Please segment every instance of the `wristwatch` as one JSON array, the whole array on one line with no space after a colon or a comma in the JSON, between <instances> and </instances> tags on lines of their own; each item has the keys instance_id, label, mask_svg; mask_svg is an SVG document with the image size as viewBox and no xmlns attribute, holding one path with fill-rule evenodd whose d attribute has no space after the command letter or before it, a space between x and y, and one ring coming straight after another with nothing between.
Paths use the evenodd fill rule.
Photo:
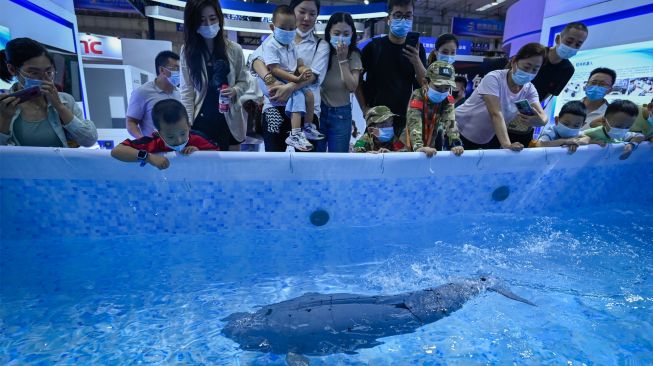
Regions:
<instances>
[{"instance_id":1,"label":"wristwatch","mask_svg":"<svg viewBox=\"0 0 653 366\"><path fill-rule=\"evenodd\" d=\"M142 167L146 165L147 164L148 152L145 150L139 150L138 153L137 158L140 162L140 166Z\"/></svg>"}]
</instances>

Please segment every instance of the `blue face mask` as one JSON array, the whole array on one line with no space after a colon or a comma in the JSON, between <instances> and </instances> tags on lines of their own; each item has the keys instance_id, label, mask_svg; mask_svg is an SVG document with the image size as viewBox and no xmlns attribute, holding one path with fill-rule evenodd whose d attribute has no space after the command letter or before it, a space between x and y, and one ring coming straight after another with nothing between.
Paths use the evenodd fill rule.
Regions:
<instances>
[{"instance_id":1,"label":"blue face mask","mask_svg":"<svg viewBox=\"0 0 653 366\"><path fill-rule=\"evenodd\" d=\"M569 138L576 137L580 134L580 129L574 129L566 126L560 122L558 124L554 126L554 129L560 137L565 138Z\"/></svg>"},{"instance_id":2,"label":"blue face mask","mask_svg":"<svg viewBox=\"0 0 653 366\"><path fill-rule=\"evenodd\" d=\"M516 84L521 86L526 84L533 80L536 76L537 74L533 73L535 74L528 73L522 70L517 67L517 71L512 73L512 79L515 83Z\"/></svg>"},{"instance_id":3,"label":"blue face mask","mask_svg":"<svg viewBox=\"0 0 653 366\"><path fill-rule=\"evenodd\" d=\"M625 128L613 128L607 119L605 119L606 123L610 129L609 133L608 131L607 133L610 138L614 140L623 140L626 134L628 133L629 129Z\"/></svg>"},{"instance_id":4,"label":"blue face mask","mask_svg":"<svg viewBox=\"0 0 653 366\"><path fill-rule=\"evenodd\" d=\"M283 45L290 45L294 40L296 34L296 30L288 31L284 30L277 27L275 27L274 32L274 37L277 41Z\"/></svg>"},{"instance_id":5,"label":"blue face mask","mask_svg":"<svg viewBox=\"0 0 653 366\"><path fill-rule=\"evenodd\" d=\"M396 36L400 38L404 38L412 29L412 20L402 19L392 19L390 23L390 31Z\"/></svg>"},{"instance_id":6,"label":"blue face mask","mask_svg":"<svg viewBox=\"0 0 653 366\"><path fill-rule=\"evenodd\" d=\"M27 89L36 86L40 87L42 85L43 81L38 79L33 79L26 77L21 73L21 76L24 80L24 82L20 84L22 84L24 89Z\"/></svg>"},{"instance_id":7,"label":"blue face mask","mask_svg":"<svg viewBox=\"0 0 653 366\"><path fill-rule=\"evenodd\" d=\"M606 87L598 86L588 86L585 91L586 93L587 98L592 101L600 100L604 98L607 93L607 89Z\"/></svg>"},{"instance_id":8,"label":"blue face mask","mask_svg":"<svg viewBox=\"0 0 653 366\"><path fill-rule=\"evenodd\" d=\"M377 137L379 141L384 142L388 142L392 140L394 136L394 128L392 127L386 127L384 128L379 128L379 136Z\"/></svg>"},{"instance_id":9,"label":"blue face mask","mask_svg":"<svg viewBox=\"0 0 653 366\"><path fill-rule=\"evenodd\" d=\"M650 114L648 118L648 121L649 125L653 127L653 112L650 112Z\"/></svg>"},{"instance_id":10,"label":"blue face mask","mask_svg":"<svg viewBox=\"0 0 653 366\"><path fill-rule=\"evenodd\" d=\"M439 92L431 88L429 88L428 93L428 97L431 102L436 103L440 103L449 96L449 92L448 91L444 92Z\"/></svg>"},{"instance_id":11,"label":"blue face mask","mask_svg":"<svg viewBox=\"0 0 653 366\"><path fill-rule=\"evenodd\" d=\"M167 78L171 85L178 87L180 84L180 72L178 71L173 71L166 69L167 70L171 73L170 77L167 77Z\"/></svg>"},{"instance_id":12,"label":"blue face mask","mask_svg":"<svg viewBox=\"0 0 653 366\"><path fill-rule=\"evenodd\" d=\"M558 56L562 59L568 59L576 55L576 54L579 50L568 46L562 43L556 47L556 52Z\"/></svg>"},{"instance_id":13,"label":"blue face mask","mask_svg":"<svg viewBox=\"0 0 653 366\"><path fill-rule=\"evenodd\" d=\"M331 36L330 43L336 50L339 44L343 44L348 47L351 43L351 37L343 36Z\"/></svg>"},{"instance_id":14,"label":"blue face mask","mask_svg":"<svg viewBox=\"0 0 653 366\"><path fill-rule=\"evenodd\" d=\"M446 55L439 53L438 53L437 57L437 61L448 62L446 63L453 64L455 61L455 55Z\"/></svg>"},{"instance_id":15,"label":"blue face mask","mask_svg":"<svg viewBox=\"0 0 653 366\"><path fill-rule=\"evenodd\" d=\"M197 31L203 38L208 39L212 39L216 37L220 30L220 26L218 22L214 24L206 26L199 26Z\"/></svg>"},{"instance_id":16,"label":"blue face mask","mask_svg":"<svg viewBox=\"0 0 653 366\"><path fill-rule=\"evenodd\" d=\"M189 141L187 141L182 144L174 146L170 145L168 145L168 143L163 140L165 145L169 148L177 152L181 152L186 146L188 142Z\"/></svg>"}]
</instances>

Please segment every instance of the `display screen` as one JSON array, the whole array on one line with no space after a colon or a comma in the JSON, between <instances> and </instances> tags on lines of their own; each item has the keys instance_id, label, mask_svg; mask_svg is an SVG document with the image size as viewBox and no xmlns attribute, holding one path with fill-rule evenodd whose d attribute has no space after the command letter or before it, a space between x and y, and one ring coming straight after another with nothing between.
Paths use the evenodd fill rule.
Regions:
<instances>
[{"instance_id":1,"label":"display screen","mask_svg":"<svg viewBox=\"0 0 653 366\"><path fill-rule=\"evenodd\" d=\"M627 99L639 105L649 103L653 97L653 41L644 42L582 51L570 59L575 68L575 73L555 102L554 112L556 116L565 103L572 100L580 100L585 97L584 89L591 71L599 67L606 67L616 71L617 79L612 90L606 97L609 102L618 99Z\"/></svg>"}]
</instances>

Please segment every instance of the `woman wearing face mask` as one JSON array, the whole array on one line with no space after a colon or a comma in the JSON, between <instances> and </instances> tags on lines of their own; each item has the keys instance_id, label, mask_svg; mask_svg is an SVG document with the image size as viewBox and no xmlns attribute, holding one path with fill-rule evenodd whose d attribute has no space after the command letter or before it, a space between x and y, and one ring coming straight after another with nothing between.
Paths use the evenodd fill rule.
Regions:
<instances>
[{"instance_id":1,"label":"woman wearing face mask","mask_svg":"<svg viewBox=\"0 0 653 366\"><path fill-rule=\"evenodd\" d=\"M318 142L317 150L321 152L329 151L345 153L349 151L349 143L352 132L352 113L350 97L357 87L362 64L359 51L356 45L357 40L354 22L350 14L346 13L334 13L330 18L326 26L325 39L330 45L330 57L326 76L321 86L321 93L322 103L321 107L320 130L327 138Z\"/></svg>"},{"instance_id":2,"label":"woman wearing face mask","mask_svg":"<svg viewBox=\"0 0 653 366\"><path fill-rule=\"evenodd\" d=\"M0 52L0 79L6 82L16 81L7 94L0 94L0 145L13 145L51 147L64 147L93 146L97 140L97 131L92 121L84 119L83 113L71 95L58 92L53 82L56 71L52 57L40 43L28 38L17 38L7 43L6 49ZM38 96L30 100L22 100L8 95L32 87L38 87Z\"/></svg>"},{"instance_id":3,"label":"woman wearing face mask","mask_svg":"<svg viewBox=\"0 0 653 366\"><path fill-rule=\"evenodd\" d=\"M443 34L438 37L434 48L429 55L427 63L429 65L436 61L442 61L451 64L455 62L456 55L459 44L458 39L452 34Z\"/></svg>"},{"instance_id":4,"label":"woman wearing face mask","mask_svg":"<svg viewBox=\"0 0 653 366\"><path fill-rule=\"evenodd\" d=\"M315 35L314 30L320 8L320 0L292 0L289 5L296 17L296 33L294 44L298 59L302 59L305 66L310 68L312 75L307 82L299 84L290 82L286 84L276 83L268 87L269 97L264 97L264 110L262 126L266 151L285 151L287 147L285 140L291 129L290 119L286 115L284 105L293 92L307 86L313 92L314 100L314 124L319 127L319 119L321 108L320 86L326 75L329 58L330 45ZM251 60L251 67L261 79L265 79L266 75L270 72L263 61L259 59L260 55L255 52ZM318 143L312 140L313 146Z\"/></svg>"},{"instance_id":5,"label":"woman wearing face mask","mask_svg":"<svg viewBox=\"0 0 653 366\"><path fill-rule=\"evenodd\" d=\"M511 141L508 135L507 122L517 119L521 124L528 126L544 126L548 120L539 103L539 99L536 89L530 82L536 75L544 60L546 49L538 43L529 43L521 48L511 60L507 69L492 71L483 78L468 100L461 106L456 109L456 118L465 150L504 148L520 152L525 146L521 143ZM515 103L525 99L535 114L530 116L519 112Z\"/></svg>"},{"instance_id":6,"label":"woman wearing face mask","mask_svg":"<svg viewBox=\"0 0 653 366\"><path fill-rule=\"evenodd\" d=\"M249 75L247 71L241 46L228 40L225 35L223 14L218 2L214 0L188 0L184 12L184 33L185 43L181 51L180 67L181 71L181 97L188 114L193 129L199 131L218 144L221 150L239 151L241 143L245 140L246 123L243 117L241 101L250 88ZM218 106L228 104L228 111L221 111Z\"/></svg>"}]
</instances>

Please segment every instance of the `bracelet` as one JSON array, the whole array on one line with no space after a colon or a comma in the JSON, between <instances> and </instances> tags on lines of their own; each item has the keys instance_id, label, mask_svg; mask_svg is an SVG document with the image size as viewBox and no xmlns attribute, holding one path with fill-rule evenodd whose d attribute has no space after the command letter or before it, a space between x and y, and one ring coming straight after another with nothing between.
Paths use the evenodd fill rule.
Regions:
<instances>
[{"instance_id":1,"label":"bracelet","mask_svg":"<svg viewBox=\"0 0 653 366\"><path fill-rule=\"evenodd\" d=\"M347 60L345 60L339 61L339 64L343 64L349 62L348 58Z\"/></svg>"}]
</instances>

